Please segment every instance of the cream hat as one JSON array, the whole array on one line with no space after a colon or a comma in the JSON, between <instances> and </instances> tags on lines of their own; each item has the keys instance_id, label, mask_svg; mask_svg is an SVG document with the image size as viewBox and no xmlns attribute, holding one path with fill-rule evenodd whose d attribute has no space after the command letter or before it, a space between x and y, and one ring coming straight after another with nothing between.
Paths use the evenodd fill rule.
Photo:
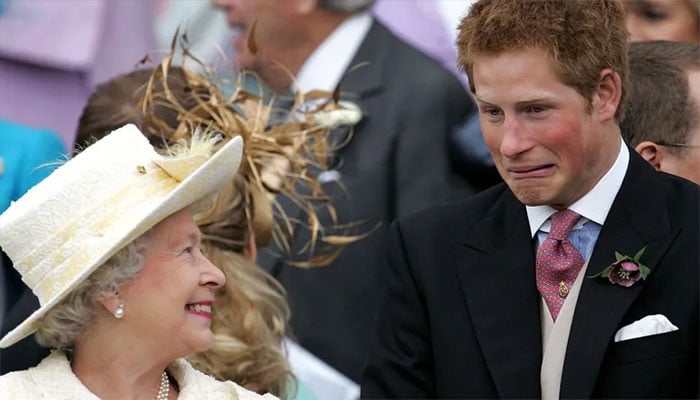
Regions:
<instances>
[{"instance_id":1,"label":"cream hat","mask_svg":"<svg viewBox=\"0 0 700 400\"><path fill-rule=\"evenodd\" d=\"M37 320L64 298L95 270L119 250L170 215L192 204L232 179L242 158L243 141L239 136L229 141L210 157L202 151L171 157L160 156L135 125L127 125L111 133L64 164L8 208L0 217L0 246L8 255L24 281L39 298L40 308L0 340L0 347L5 348L34 332Z\"/></svg>"}]
</instances>

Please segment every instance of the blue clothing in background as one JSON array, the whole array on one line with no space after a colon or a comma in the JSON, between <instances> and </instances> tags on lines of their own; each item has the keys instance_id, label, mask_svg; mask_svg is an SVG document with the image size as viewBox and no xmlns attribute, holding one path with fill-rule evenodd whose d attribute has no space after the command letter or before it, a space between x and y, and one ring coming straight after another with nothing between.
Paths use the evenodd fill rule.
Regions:
<instances>
[{"instance_id":1,"label":"blue clothing in background","mask_svg":"<svg viewBox=\"0 0 700 400\"><path fill-rule=\"evenodd\" d=\"M58 165L54 162L65 158L65 151L62 142L58 136L47 130L39 130L6 121L0 119L0 161L2 165L0 169L0 213L9 207L11 201L17 200L29 189L50 174Z\"/></svg>"}]
</instances>

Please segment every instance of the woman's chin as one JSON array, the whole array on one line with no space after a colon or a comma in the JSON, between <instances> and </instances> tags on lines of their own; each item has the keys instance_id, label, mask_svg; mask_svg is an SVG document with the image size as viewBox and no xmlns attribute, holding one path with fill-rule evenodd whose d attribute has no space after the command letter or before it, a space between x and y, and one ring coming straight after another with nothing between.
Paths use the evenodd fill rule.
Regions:
<instances>
[{"instance_id":1,"label":"woman's chin","mask_svg":"<svg viewBox=\"0 0 700 400\"><path fill-rule=\"evenodd\" d=\"M194 348L196 353L197 352L205 351L212 347L214 343L214 336L210 329L206 332L202 332L201 336L197 339Z\"/></svg>"}]
</instances>

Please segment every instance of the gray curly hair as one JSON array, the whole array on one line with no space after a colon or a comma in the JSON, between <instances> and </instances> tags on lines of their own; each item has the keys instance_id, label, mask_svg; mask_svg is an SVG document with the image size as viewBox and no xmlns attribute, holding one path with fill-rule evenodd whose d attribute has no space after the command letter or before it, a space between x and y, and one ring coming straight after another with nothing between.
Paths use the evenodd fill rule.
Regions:
<instances>
[{"instance_id":1,"label":"gray curly hair","mask_svg":"<svg viewBox=\"0 0 700 400\"><path fill-rule=\"evenodd\" d=\"M370 9L374 4L377 0L319 0L318 4L320 7L333 12L344 13L358 13Z\"/></svg>"},{"instance_id":2,"label":"gray curly hair","mask_svg":"<svg viewBox=\"0 0 700 400\"><path fill-rule=\"evenodd\" d=\"M60 350L72 348L74 343L86 333L98 310L98 299L112 295L121 287L131 282L143 267L145 258L143 254L149 234L147 232L121 249L102 265L98 268L64 299L50 310L37 322L36 339L40 345Z\"/></svg>"}]
</instances>

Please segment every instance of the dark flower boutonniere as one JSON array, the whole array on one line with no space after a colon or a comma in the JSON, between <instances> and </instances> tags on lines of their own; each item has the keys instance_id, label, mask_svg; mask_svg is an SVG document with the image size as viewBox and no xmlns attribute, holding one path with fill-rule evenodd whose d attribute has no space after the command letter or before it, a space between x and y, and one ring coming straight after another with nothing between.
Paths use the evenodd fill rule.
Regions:
<instances>
[{"instance_id":1,"label":"dark flower boutonniere","mask_svg":"<svg viewBox=\"0 0 700 400\"><path fill-rule=\"evenodd\" d=\"M651 270L645 265L640 262L640 258L644 254L646 247L644 247L632 257L615 252L616 261L597 274L589 277L592 278L598 277L607 279L613 284L617 284L624 287L630 287L636 283L641 278L645 281Z\"/></svg>"}]
</instances>

